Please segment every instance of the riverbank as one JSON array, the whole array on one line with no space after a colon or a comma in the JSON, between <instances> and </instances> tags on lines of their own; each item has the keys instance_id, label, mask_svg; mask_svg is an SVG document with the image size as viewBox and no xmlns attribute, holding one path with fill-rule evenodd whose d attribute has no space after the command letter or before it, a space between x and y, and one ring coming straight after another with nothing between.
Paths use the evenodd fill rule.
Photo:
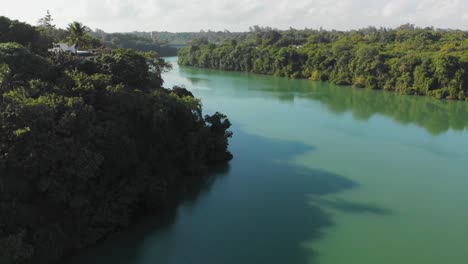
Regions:
<instances>
[{"instance_id":1,"label":"riverbank","mask_svg":"<svg viewBox=\"0 0 468 264\"><path fill-rule=\"evenodd\" d=\"M460 31L446 31L402 26L395 29L365 29L344 32L336 31L295 30L280 31L265 29L249 33L241 38L234 38L222 44L215 44L204 40L194 41L192 46L179 50L179 65L234 71L251 72L295 79L308 79L316 81L324 81L340 85L350 85L361 88L387 90L407 95L426 95L439 99L468 100L468 48L468 32Z\"/></svg>"}]
</instances>

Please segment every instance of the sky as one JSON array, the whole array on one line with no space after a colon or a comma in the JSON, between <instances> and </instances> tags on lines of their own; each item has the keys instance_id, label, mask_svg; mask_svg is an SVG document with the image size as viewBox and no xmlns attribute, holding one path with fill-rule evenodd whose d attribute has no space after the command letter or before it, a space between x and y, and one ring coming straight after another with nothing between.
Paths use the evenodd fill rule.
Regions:
<instances>
[{"instance_id":1,"label":"sky","mask_svg":"<svg viewBox=\"0 0 468 264\"><path fill-rule=\"evenodd\" d=\"M371 26L395 27L407 23L411 23L421 27L432 26L439 28L468 29L468 0L307 0L67 0L0 0L0 15L8 17L33 24L49 10L57 26L65 28L67 24L73 21L79 21L93 29L99 28L107 32L152 31L166 31L179 32L207 30L214 30L247 31L249 26L256 25L285 29L291 27L299 29L306 28L317 28L344 30L361 28Z\"/></svg>"}]
</instances>

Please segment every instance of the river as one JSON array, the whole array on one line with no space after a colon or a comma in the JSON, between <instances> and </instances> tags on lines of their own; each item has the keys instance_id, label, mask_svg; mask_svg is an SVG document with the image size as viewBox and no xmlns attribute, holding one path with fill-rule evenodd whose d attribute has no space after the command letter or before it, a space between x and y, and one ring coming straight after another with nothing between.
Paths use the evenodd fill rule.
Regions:
<instances>
[{"instance_id":1,"label":"river","mask_svg":"<svg viewBox=\"0 0 468 264\"><path fill-rule=\"evenodd\" d=\"M233 125L234 136L230 145L234 158L229 167L217 173L209 184L182 202L180 206L167 214L149 217L72 259L69 264L261 264L304 264L308 263L327 264L468 264L468 103L440 101L425 97L403 96L380 91L373 91L304 80L294 80L252 74L220 71L177 66L175 57L168 59L175 64L173 71L164 75L166 88L181 83L201 99L206 113L217 111L227 114Z\"/></svg>"}]
</instances>

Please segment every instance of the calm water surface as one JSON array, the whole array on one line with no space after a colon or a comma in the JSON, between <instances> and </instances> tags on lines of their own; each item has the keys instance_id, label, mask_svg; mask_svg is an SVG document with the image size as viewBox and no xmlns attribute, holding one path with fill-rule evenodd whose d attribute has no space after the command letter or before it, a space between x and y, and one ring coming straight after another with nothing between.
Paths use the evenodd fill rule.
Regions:
<instances>
[{"instance_id":1,"label":"calm water surface","mask_svg":"<svg viewBox=\"0 0 468 264\"><path fill-rule=\"evenodd\" d=\"M177 209L157 217L150 217L73 259L70 263L105 264L240 264L278 263L357 264L468 264L468 103L439 101L428 98L401 96L390 93L368 91L303 80L293 80L264 76L175 66L172 72L165 74L166 87L182 83L198 97L202 98L205 112L220 111L228 115L233 124L234 135L230 148L235 157L228 168L217 175L212 182L183 202Z\"/></svg>"}]
</instances>

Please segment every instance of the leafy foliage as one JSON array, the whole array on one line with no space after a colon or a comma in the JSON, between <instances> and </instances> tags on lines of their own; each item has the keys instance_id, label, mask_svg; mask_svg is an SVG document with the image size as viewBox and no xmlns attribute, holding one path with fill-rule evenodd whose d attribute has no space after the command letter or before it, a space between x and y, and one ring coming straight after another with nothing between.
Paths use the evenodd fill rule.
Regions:
<instances>
[{"instance_id":1,"label":"leafy foliage","mask_svg":"<svg viewBox=\"0 0 468 264\"><path fill-rule=\"evenodd\" d=\"M412 25L404 25L396 29L377 29L372 27L356 31L343 32L335 31L297 30L279 31L268 28L254 27L250 34L238 36L221 44L215 44L208 42L195 42L189 47L179 50L179 64L235 71L244 71L293 78L308 78L312 80L329 81L336 84L351 85L373 89L385 89L403 94L426 95L441 98L464 100L468 98L468 32L447 30L435 30L431 28L416 28Z\"/></svg>"},{"instance_id":2,"label":"leafy foliage","mask_svg":"<svg viewBox=\"0 0 468 264\"><path fill-rule=\"evenodd\" d=\"M99 39L104 46L111 48L121 48L132 49L137 51L148 52L156 52L163 56L173 56L177 55L177 49L168 45L165 45L158 42L155 43L150 37L150 33L143 34L131 33L107 33L98 29L90 34Z\"/></svg>"},{"instance_id":3,"label":"leafy foliage","mask_svg":"<svg viewBox=\"0 0 468 264\"><path fill-rule=\"evenodd\" d=\"M178 32L176 33L172 32L160 31L156 32L157 36L158 42L162 44L166 44L178 46L185 46L191 44L195 40L200 39L204 39L210 42L216 43L220 43L230 38L234 37L238 37L245 34L243 33L235 32L231 32L227 30L221 31L212 31L210 30L206 31L202 30L199 32ZM141 37L146 38L150 38L150 32L132 32L131 34Z\"/></svg>"},{"instance_id":4,"label":"leafy foliage","mask_svg":"<svg viewBox=\"0 0 468 264\"><path fill-rule=\"evenodd\" d=\"M71 44L76 44L78 48L83 49L90 49L99 47L101 44L98 39L95 38L89 33L91 30L81 23L76 21L69 24L67 30L68 36L67 34L67 39L70 45Z\"/></svg>"},{"instance_id":5,"label":"leafy foliage","mask_svg":"<svg viewBox=\"0 0 468 264\"><path fill-rule=\"evenodd\" d=\"M201 102L180 86L174 90L162 88L161 72L168 69L168 65L154 53L144 54L124 49L104 51L95 58L86 60L64 53L44 55L34 52L37 48L32 40L23 39L23 43L31 44L29 48L17 43L0 43L0 263L49 263L101 239L111 232L127 225L135 213L141 210L167 206L176 187L201 176L209 165L228 162L233 157L227 150L228 140L232 135L229 130L230 122L220 113L203 117ZM13 37L7 37L2 30L1 39L11 41Z\"/></svg>"},{"instance_id":6,"label":"leafy foliage","mask_svg":"<svg viewBox=\"0 0 468 264\"><path fill-rule=\"evenodd\" d=\"M43 18L39 19L38 23L39 27L44 28L50 29L54 29L55 27L56 26L52 24L54 19L52 17L49 10L47 10L46 14Z\"/></svg>"},{"instance_id":7,"label":"leafy foliage","mask_svg":"<svg viewBox=\"0 0 468 264\"><path fill-rule=\"evenodd\" d=\"M52 46L52 40L41 34L38 29L28 24L20 22L16 20L11 20L8 18L0 15L0 43L7 42L15 42L24 46L29 47L35 52L46 52L48 48Z\"/></svg>"}]
</instances>

